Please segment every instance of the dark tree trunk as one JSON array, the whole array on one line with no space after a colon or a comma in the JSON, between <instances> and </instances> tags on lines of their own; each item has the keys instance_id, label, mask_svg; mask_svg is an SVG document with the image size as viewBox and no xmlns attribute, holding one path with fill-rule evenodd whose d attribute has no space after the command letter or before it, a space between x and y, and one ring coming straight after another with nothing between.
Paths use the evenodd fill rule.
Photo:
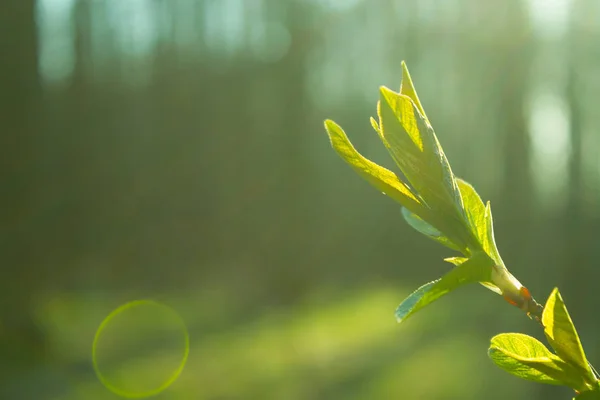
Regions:
<instances>
[{"instance_id":1,"label":"dark tree trunk","mask_svg":"<svg viewBox=\"0 0 600 400\"><path fill-rule=\"evenodd\" d=\"M31 204L35 202L37 176L36 171L37 156L36 135L38 127L40 92L37 70L37 37L34 0L4 0L0 6L0 52L3 56L0 65L0 154L0 186L2 190L0 198L0 263L2 270L0 289L2 305L0 312L0 398L10 382L42 361L44 356L43 335L32 316L32 295L40 282L34 271L36 262L35 232L32 228L36 217L32 212Z\"/></svg>"}]
</instances>

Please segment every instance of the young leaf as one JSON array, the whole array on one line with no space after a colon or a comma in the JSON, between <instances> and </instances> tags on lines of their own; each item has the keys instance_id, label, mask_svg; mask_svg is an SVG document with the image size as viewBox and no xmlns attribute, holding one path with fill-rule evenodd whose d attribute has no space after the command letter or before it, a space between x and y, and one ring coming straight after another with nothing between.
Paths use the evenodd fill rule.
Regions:
<instances>
[{"instance_id":1,"label":"young leaf","mask_svg":"<svg viewBox=\"0 0 600 400\"><path fill-rule=\"evenodd\" d=\"M485 208L486 234L485 240L483 244L485 252L495 261L497 265L504 265L504 264L499 254L495 241L493 226L493 219L491 211L491 206L489 201L488 201Z\"/></svg>"},{"instance_id":2,"label":"young leaf","mask_svg":"<svg viewBox=\"0 0 600 400\"><path fill-rule=\"evenodd\" d=\"M379 132L380 129L376 120L372 117L370 117L370 122L373 128L376 132Z\"/></svg>"},{"instance_id":3,"label":"young leaf","mask_svg":"<svg viewBox=\"0 0 600 400\"><path fill-rule=\"evenodd\" d=\"M460 251L460 248L456 245L448 238L442 234L439 230L434 227L415 214L411 212L407 209L403 207L402 210L402 214L404 218L409 225L420 233L448 247L453 250Z\"/></svg>"},{"instance_id":4,"label":"young leaf","mask_svg":"<svg viewBox=\"0 0 600 400\"><path fill-rule=\"evenodd\" d=\"M483 206L483 203L471 185L460 179L456 179L462 194L465 207L470 223L476 227L476 235L484 244L483 249L489 257L493 259L493 255L498 252L490 251L491 248L495 249L493 230L489 233L488 229L493 229L491 217L491 210ZM492 277L491 282L480 282L483 286L496 293L502 295L506 292L512 294L511 298L519 298L521 295L520 289L521 285L502 264L495 264L492 269ZM466 258L460 257L446 258L445 260L456 265L462 264Z\"/></svg>"},{"instance_id":5,"label":"young leaf","mask_svg":"<svg viewBox=\"0 0 600 400\"><path fill-rule=\"evenodd\" d=\"M464 257L448 257L450 258L445 258L444 261L448 262L456 266L458 266L468 260L468 258Z\"/></svg>"},{"instance_id":6,"label":"young leaf","mask_svg":"<svg viewBox=\"0 0 600 400\"><path fill-rule=\"evenodd\" d=\"M423 117L427 120L425 112L420 102L412 81L411 77L406 64L403 60L402 62L402 77L400 89L400 94L407 96L411 99Z\"/></svg>"},{"instance_id":7,"label":"young leaf","mask_svg":"<svg viewBox=\"0 0 600 400\"><path fill-rule=\"evenodd\" d=\"M451 263L456 266L457 266L465 262L469 258L461 257L448 257L450 258L445 258L444 261ZM483 286L496 293L501 295L502 293L500 289L496 286L490 282L480 281L480 282Z\"/></svg>"},{"instance_id":8,"label":"young leaf","mask_svg":"<svg viewBox=\"0 0 600 400\"><path fill-rule=\"evenodd\" d=\"M378 134L394 160L423 203L431 210L431 217L415 213L423 219L438 229L465 253L469 252L468 247L473 244L472 236L466 227L462 202L456 181L441 147L431 127L418 110L411 98L382 87L380 91L380 100L378 104L379 125Z\"/></svg>"},{"instance_id":9,"label":"young leaf","mask_svg":"<svg viewBox=\"0 0 600 400\"><path fill-rule=\"evenodd\" d=\"M516 305L529 312L533 309L534 302L529 293L517 279L509 272L500 256L495 242L493 226L493 221L490 202L488 201L485 208L486 236L483 243L484 251L494 260L495 264L493 269L491 282L498 288L500 293L506 298L511 298L511 304Z\"/></svg>"},{"instance_id":10,"label":"young leaf","mask_svg":"<svg viewBox=\"0 0 600 400\"><path fill-rule=\"evenodd\" d=\"M460 191L465 212L473 235L478 239L481 249L485 249L484 243L488 242L488 237L486 219L486 207L478 194L475 190L472 185L461 179L457 178L456 180ZM489 256L493 258L493 254L488 253Z\"/></svg>"},{"instance_id":11,"label":"young leaf","mask_svg":"<svg viewBox=\"0 0 600 400\"><path fill-rule=\"evenodd\" d=\"M585 384L577 370L552 353L540 342L536 339L527 335L516 333L504 333L492 338L488 354L494 363L506 371L520 378L546 384L561 385L566 385L578 390L586 388Z\"/></svg>"},{"instance_id":12,"label":"young leaf","mask_svg":"<svg viewBox=\"0 0 600 400\"><path fill-rule=\"evenodd\" d=\"M438 280L428 283L422 286L405 299L398 307L395 314L398 322L402 322L419 310L460 286L466 284L489 280L493 261L485 254L481 252L475 254L471 258L454 268Z\"/></svg>"},{"instance_id":13,"label":"young leaf","mask_svg":"<svg viewBox=\"0 0 600 400\"><path fill-rule=\"evenodd\" d=\"M555 288L550 295L545 305L542 317L542 322L544 326L544 331L549 342L556 352L562 359L576 367L585 378L588 383L593 384L596 380L586 358L578 335L561 296L557 288Z\"/></svg>"},{"instance_id":14,"label":"young leaf","mask_svg":"<svg viewBox=\"0 0 600 400\"><path fill-rule=\"evenodd\" d=\"M423 213L424 207L414 194L411 191L393 172L372 162L361 155L353 146L344 132L341 127L331 120L325 120L325 126L333 148L354 170L371 184L379 190L415 213Z\"/></svg>"},{"instance_id":15,"label":"young leaf","mask_svg":"<svg viewBox=\"0 0 600 400\"><path fill-rule=\"evenodd\" d=\"M431 126L420 113L418 109L410 98L383 87L380 89L379 114L379 133L390 154L410 183L431 208L446 210L455 210L459 206L460 198L457 185L447 160Z\"/></svg>"}]
</instances>

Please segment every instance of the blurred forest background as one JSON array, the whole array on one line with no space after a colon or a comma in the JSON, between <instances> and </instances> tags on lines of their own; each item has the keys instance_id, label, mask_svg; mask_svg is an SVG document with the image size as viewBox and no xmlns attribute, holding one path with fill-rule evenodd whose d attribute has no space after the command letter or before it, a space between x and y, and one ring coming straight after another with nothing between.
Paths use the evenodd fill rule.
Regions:
<instances>
[{"instance_id":1,"label":"blurred forest background","mask_svg":"<svg viewBox=\"0 0 600 400\"><path fill-rule=\"evenodd\" d=\"M0 265L0 397L14 399L116 399L97 379L91 365L91 342L102 319L120 304L139 298L155 298L174 308L187 323L191 342L189 362L179 379L157 399L571 399L569 389L522 382L495 367L485 355L490 338L499 332L521 331L542 339L540 330L519 311L477 284L460 290L400 326L394 321L394 308L410 291L448 271L448 250L413 231L403 222L398 205L363 182L331 149L322 124L326 117L338 121L364 155L391 168L391 160L370 125L380 85L399 88L401 59L407 61L421 99L456 174L474 184L484 199L492 201L498 246L509 269L543 302L554 286L559 286L593 364L600 366L599 270L600 184L600 3L596 0L509 0L498 2L475 0L3 0L0 5ZM147 368L159 368L161 345L150 341L140 359Z\"/></svg>"}]
</instances>

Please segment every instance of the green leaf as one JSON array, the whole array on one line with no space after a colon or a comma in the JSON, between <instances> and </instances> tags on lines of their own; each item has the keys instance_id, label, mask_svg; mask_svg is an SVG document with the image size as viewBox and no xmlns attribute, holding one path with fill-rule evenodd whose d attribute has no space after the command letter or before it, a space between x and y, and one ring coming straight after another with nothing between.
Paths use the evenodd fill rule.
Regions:
<instances>
[{"instance_id":1,"label":"green leaf","mask_svg":"<svg viewBox=\"0 0 600 400\"><path fill-rule=\"evenodd\" d=\"M383 86L380 90L380 98L378 110L379 116L379 133L390 154L411 184L431 208L451 208L460 204L460 197L458 188L448 162L431 126L421 114L409 96L396 93Z\"/></svg>"},{"instance_id":2,"label":"green leaf","mask_svg":"<svg viewBox=\"0 0 600 400\"><path fill-rule=\"evenodd\" d=\"M523 286L508 270L505 266L496 246L494 234L493 221L490 202L488 201L485 208L484 219L485 217L485 236L479 229L477 233L482 235L483 243L483 250L493 259L495 263L489 288L499 294L503 295L506 299L510 299L510 303L519 307L527 312L531 312L536 304L527 290Z\"/></svg>"},{"instance_id":3,"label":"green leaf","mask_svg":"<svg viewBox=\"0 0 600 400\"><path fill-rule=\"evenodd\" d=\"M402 62L402 77L400 89L400 94L407 96L411 99L423 117L427 120L426 114L420 102L412 81L411 77L406 64L403 60Z\"/></svg>"},{"instance_id":4,"label":"green leaf","mask_svg":"<svg viewBox=\"0 0 600 400\"><path fill-rule=\"evenodd\" d=\"M398 307L395 314L398 322L402 322L419 310L460 286L470 283L489 280L491 269L493 262L486 254L479 252L466 261L454 268L438 280L428 283L422 286L405 299Z\"/></svg>"},{"instance_id":5,"label":"green leaf","mask_svg":"<svg viewBox=\"0 0 600 400\"><path fill-rule=\"evenodd\" d=\"M462 257L448 257L450 258L445 258L444 261L451 263L456 266L460 265L466 261L468 260L468 258ZM501 295L502 293L500 289L495 285L490 282L481 281L480 284L487 288L488 289L496 293Z\"/></svg>"},{"instance_id":6,"label":"green leaf","mask_svg":"<svg viewBox=\"0 0 600 400\"><path fill-rule=\"evenodd\" d=\"M465 257L448 257L450 258L445 258L444 261L448 262L456 266L460 265L469 259Z\"/></svg>"},{"instance_id":7,"label":"green leaf","mask_svg":"<svg viewBox=\"0 0 600 400\"><path fill-rule=\"evenodd\" d=\"M527 335L516 333L503 333L492 338L488 354L494 363L506 371L520 378L546 384L565 385L580 390L585 387L585 383L574 368L549 351L543 344L536 339Z\"/></svg>"},{"instance_id":8,"label":"green leaf","mask_svg":"<svg viewBox=\"0 0 600 400\"><path fill-rule=\"evenodd\" d=\"M379 128L380 129L376 120L372 117L370 117L370 121L373 128L376 132L379 132Z\"/></svg>"},{"instance_id":9,"label":"green leaf","mask_svg":"<svg viewBox=\"0 0 600 400\"><path fill-rule=\"evenodd\" d=\"M421 164L423 160L424 142L431 143L431 139L432 129L428 129L427 124L425 120L409 97L397 93L385 87L380 87L380 94L379 109L378 111L380 132L386 141L394 148L391 152L393 158L399 158L401 163L405 161L403 155L393 151L401 149L415 157L411 160L406 160L407 166L412 166L411 164Z\"/></svg>"},{"instance_id":10,"label":"green leaf","mask_svg":"<svg viewBox=\"0 0 600 400\"><path fill-rule=\"evenodd\" d=\"M361 155L353 146L344 132L341 127L331 120L325 120L325 126L333 148L356 172L364 178L372 185L385 194L398 202L415 213L424 213L424 207L419 200L403 182L391 171L372 162Z\"/></svg>"},{"instance_id":11,"label":"green leaf","mask_svg":"<svg viewBox=\"0 0 600 400\"><path fill-rule=\"evenodd\" d=\"M396 93L382 86L380 93L380 100L378 104L379 125L378 134L394 160L418 195L432 212L435 218L429 218L416 212L420 217L438 229L463 251L467 251L471 241L469 232L465 228L465 217L459 190L449 164L431 126L420 113L410 97Z\"/></svg>"},{"instance_id":12,"label":"green leaf","mask_svg":"<svg viewBox=\"0 0 600 400\"><path fill-rule=\"evenodd\" d=\"M504 266L503 262L498 251L495 241L493 225L493 219L492 215L490 202L488 201L485 208L486 233L483 244L484 250L495 262L497 264L495 265Z\"/></svg>"},{"instance_id":13,"label":"green leaf","mask_svg":"<svg viewBox=\"0 0 600 400\"><path fill-rule=\"evenodd\" d=\"M481 245L481 249L485 249L484 244L488 239L486 219L486 207L478 194L475 190L472 185L461 179L457 178L456 180L461 194L464 208L472 233L478 240ZM493 258L491 254L487 254Z\"/></svg>"},{"instance_id":14,"label":"green leaf","mask_svg":"<svg viewBox=\"0 0 600 400\"><path fill-rule=\"evenodd\" d=\"M483 249L495 263L492 273L492 281L488 287L495 292L511 299L516 304L530 304L531 298L527 298L522 290L522 286L518 280L509 272L499 254L495 241L492 215L490 202L488 201L485 208L484 218L485 220L485 235L482 234L483 243Z\"/></svg>"},{"instance_id":15,"label":"green leaf","mask_svg":"<svg viewBox=\"0 0 600 400\"><path fill-rule=\"evenodd\" d=\"M578 369L582 375L589 384L593 384L596 380L587 360L578 335L561 296L557 288L555 288L550 295L545 305L542 317L542 322L544 326L544 331L549 342L556 352L558 356Z\"/></svg>"},{"instance_id":16,"label":"green leaf","mask_svg":"<svg viewBox=\"0 0 600 400\"><path fill-rule=\"evenodd\" d=\"M415 214L411 212L407 209L403 207L402 210L402 214L407 223L416 230L422 234L440 243L453 250L460 251L460 248L456 245L449 239L445 236L437 229L431 225Z\"/></svg>"}]
</instances>

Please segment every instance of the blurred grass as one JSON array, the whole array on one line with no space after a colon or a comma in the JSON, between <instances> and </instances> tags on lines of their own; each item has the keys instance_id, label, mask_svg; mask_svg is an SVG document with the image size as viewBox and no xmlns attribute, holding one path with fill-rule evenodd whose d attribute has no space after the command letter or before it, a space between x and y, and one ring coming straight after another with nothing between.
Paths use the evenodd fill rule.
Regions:
<instances>
[{"instance_id":1,"label":"blurred grass","mask_svg":"<svg viewBox=\"0 0 600 400\"><path fill-rule=\"evenodd\" d=\"M216 296L212 293L178 293L171 297L163 295L161 301L177 310L186 322L190 335L191 347L188 362L180 378L155 399L381 399L476 398L485 389L488 394L485 398L495 398L489 390L506 381L512 384L496 393L509 398L518 393L523 394L520 383L495 370L485 355L487 340L467 325L462 330L448 324L452 320L460 327L462 317L457 305L469 299L457 296L431 307L424 315L398 326L392 314L397 304L410 291L394 287L372 287L358 292L338 292L325 290L291 307L273 307L261 310L252 318L237 318L239 323L224 329L218 329L222 324L211 316L210 310L226 310L222 317L233 321L244 304L240 298L235 305L220 304L214 300L231 301L227 296ZM98 325L112 309L129 300L118 296L87 295L62 295L44 303L38 312L50 340L54 365L61 366L64 384L55 400L119 398L102 386L91 369L91 344ZM138 381L144 377L156 380L164 363L172 364L173 354L149 341L144 352L118 366L119 374ZM474 322L484 310L474 305L469 311ZM498 382L482 381L483 376L499 377ZM139 340L144 341L144 332L139 332ZM449 317L455 311L457 318Z\"/></svg>"}]
</instances>

